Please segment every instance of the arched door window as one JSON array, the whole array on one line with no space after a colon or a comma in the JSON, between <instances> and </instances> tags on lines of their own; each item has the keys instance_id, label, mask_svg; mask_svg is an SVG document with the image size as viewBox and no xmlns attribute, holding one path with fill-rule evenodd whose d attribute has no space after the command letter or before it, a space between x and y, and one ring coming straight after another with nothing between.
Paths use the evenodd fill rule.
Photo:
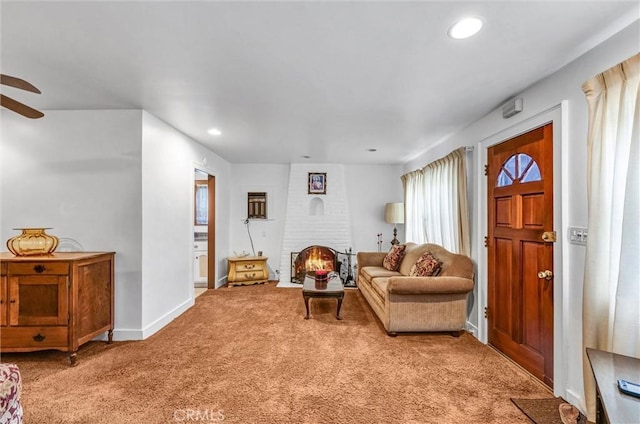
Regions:
<instances>
[{"instance_id":1,"label":"arched door window","mask_svg":"<svg viewBox=\"0 0 640 424\"><path fill-rule=\"evenodd\" d=\"M501 187L511 185L515 182L524 183L532 182L542 180L540 170L536 162L529 155L522 153L518 153L508 158L503 164L497 178L496 185L497 187Z\"/></svg>"}]
</instances>

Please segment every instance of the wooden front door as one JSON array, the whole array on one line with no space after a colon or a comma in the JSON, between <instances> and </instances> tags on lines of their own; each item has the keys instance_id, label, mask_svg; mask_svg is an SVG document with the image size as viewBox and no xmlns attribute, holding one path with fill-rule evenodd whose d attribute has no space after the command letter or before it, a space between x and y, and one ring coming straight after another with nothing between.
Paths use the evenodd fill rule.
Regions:
<instances>
[{"instance_id":1,"label":"wooden front door","mask_svg":"<svg viewBox=\"0 0 640 424\"><path fill-rule=\"evenodd\" d=\"M553 243L555 236L553 229L553 156L552 124L541 127L492 147L488 149L488 268L488 311L489 343L504 353L549 386L553 388Z\"/></svg>"}]
</instances>

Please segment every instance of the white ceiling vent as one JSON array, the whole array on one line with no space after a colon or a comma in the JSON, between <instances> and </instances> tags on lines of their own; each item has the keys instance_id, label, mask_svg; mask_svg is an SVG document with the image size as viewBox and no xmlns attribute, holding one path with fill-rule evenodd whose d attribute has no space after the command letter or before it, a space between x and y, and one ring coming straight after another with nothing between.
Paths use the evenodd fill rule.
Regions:
<instances>
[{"instance_id":1,"label":"white ceiling vent","mask_svg":"<svg viewBox=\"0 0 640 424\"><path fill-rule=\"evenodd\" d=\"M523 110L523 98L517 98L510 101L505 105L503 106L502 110L503 114L503 118L509 118L519 113Z\"/></svg>"}]
</instances>

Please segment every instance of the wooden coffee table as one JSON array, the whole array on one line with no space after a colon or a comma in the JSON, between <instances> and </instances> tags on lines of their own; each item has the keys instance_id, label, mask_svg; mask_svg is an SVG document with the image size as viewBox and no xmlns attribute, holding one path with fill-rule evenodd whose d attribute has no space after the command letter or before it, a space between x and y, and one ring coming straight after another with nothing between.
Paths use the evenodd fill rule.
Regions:
<instances>
[{"instance_id":1,"label":"wooden coffee table","mask_svg":"<svg viewBox=\"0 0 640 424\"><path fill-rule=\"evenodd\" d=\"M341 320L340 312L342 303L344 296L344 288L340 277L336 274L332 274L328 281L324 282L318 282L313 278L309 276L306 277L303 284L302 294L305 302L306 312L305 319L309 319L310 312L309 305L310 298L337 298L337 306L336 319Z\"/></svg>"}]
</instances>

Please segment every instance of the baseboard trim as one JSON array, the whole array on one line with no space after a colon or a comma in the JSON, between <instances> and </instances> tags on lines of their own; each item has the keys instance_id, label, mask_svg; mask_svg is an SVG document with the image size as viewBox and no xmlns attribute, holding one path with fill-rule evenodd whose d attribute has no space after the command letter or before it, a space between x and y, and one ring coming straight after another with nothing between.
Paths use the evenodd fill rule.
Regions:
<instances>
[{"instance_id":1,"label":"baseboard trim","mask_svg":"<svg viewBox=\"0 0 640 424\"><path fill-rule=\"evenodd\" d=\"M113 334L113 341L130 341L143 340L143 331L139 329L114 329ZM106 333L93 340L99 340L106 341L107 339Z\"/></svg>"},{"instance_id":2,"label":"baseboard trim","mask_svg":"<svg viewBox=\"0 0 640 424\"><path fill-rule=\"evenodd\" d=\"M215 288L216 289L217 289L227 284L227 277L226 275L216 281Z\"/></svg>"},{"instance_id":3,"label":"baseboard trim","mask_svg":"<svg viewBox=\"0 0 640 424\"><path fill-rule=\"evenodd\" d=\"M195 304L195 299L191 298L178 306L164 315L157 319L146 327L142 329L114 329L113 334L113 341L126 341L143 340L151 336L164 327ZM105 341L107 340L107 332L93 339Z\"/></svg>"},{"instance_id":4,"label":"baseboard trim","mask_svg":"<svg viewBox=\"0 0 640 424\"><path fill-rule=\"evenodd\" d=\"M473 324L468 321L466 321L465 326L465 330L470 333L476 338L477 338L478 330L477 326Z\"/></svg>"},{"instance_id":5,"label":"baseboard trim","mask_svg":"<svg viewBox=\"0 0 640 424\"><path fill-rule=\"evenodd\" d=\"M195 304L195 299L191 298L179 305L175 308L159 318L146 327L142 329L142 334L143 340L151 336L171 322L174 319L183 313Z\"/></svg>"},{"instance_id":6,"label":"baseboard trim","mask_svg":"<svg viewBox=\"0 0 640 424\"><path fill-rule=\"evenodd\" d=\"M586 415L586 406L585 406L583 397L579 394L568 388L565 392L564 397L566 401L575 406L584 414Z\"/></svg>"}]
</instances>

